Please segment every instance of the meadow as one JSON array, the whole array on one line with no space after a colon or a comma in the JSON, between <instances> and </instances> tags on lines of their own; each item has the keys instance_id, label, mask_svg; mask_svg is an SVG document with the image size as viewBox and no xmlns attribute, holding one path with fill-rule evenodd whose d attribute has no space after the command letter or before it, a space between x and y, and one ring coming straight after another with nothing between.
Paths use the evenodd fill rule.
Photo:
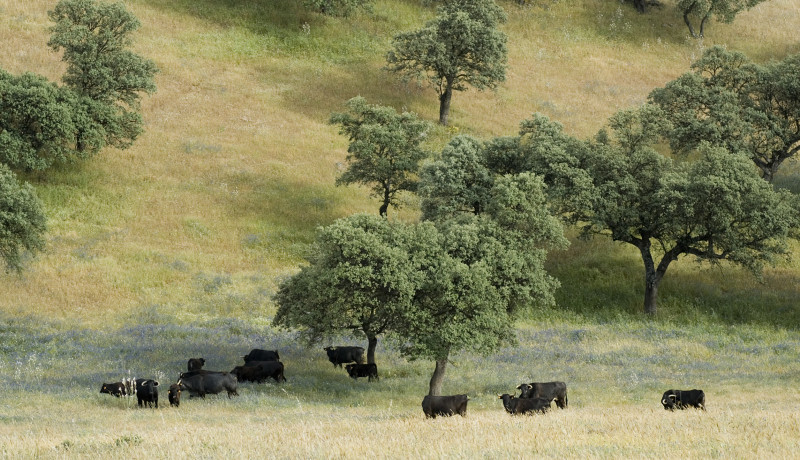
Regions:
<instances>
[{"instance_id":1,"label":"meadow","mask_svg":"<svg viewBox=\"0 0 800 460\"><path fill-rule=\"evenodd\" d=\"M357 212L377 213L377 204L362 188L333 186L346 155L347 141L326 120L352 96L410 111L435 122L438 108L433 90L401 81L381 70L392 35L419 26L434 14L433 2L378 0L372 12L346 19L319 17L292 0L126 0L125 4L142 21L133 48L159 65L158 92L142 101L146 132L127 150L110 149L89 161L23 177L35 186L48 214L48 246L20 274L0 274L0 456L7 458L104 458L126 456L165 458L347 458L369 456L384 458L797 458L800 447L800 263L797 256L765 271L762 281L731 265L702 266L687 258L674 263L662 284L658 316L645 319L641 313L641 263L635 252L602 239L574 240L569 249L551 254L547 268L562 281L557 308L529 310L518 324L518 343L489 356L456 355L445 377L444 392L470 394L468 416L424 421L420 406L434 364L404 361L387 342L378 349L379 383L355 382L329 364L320 345L308 349L289 331L271 328L274 287L301 264L317 227ZM614 0L530 0L526 6L501 1L508 14L509 64L507 79L496 92L470 91L454 94L450 127L433 127L428 146L434 152L457 132L484 138L514 134L522 120L539 111L564 124L567 133L591 137L615 111L644 102L650 91L684 73L705 47L720 43L762 62L800 52L800 0L770 0L737 17L732 24L711 23L704 40L692 40L671 2L645 16ZM168 408L165 390L192 357L206 357L208 369L231 370L251 347L281 350L288 383L242 384L239 397L211 396ZM32 71L58 81L64 65L47 47L50 0L8 0L0 4L0 67L12 73ZM568 382L570 407L543 415L513 418L504 412L496 395L533 380ZM100 384L124 377L154 377L162 383L159 410L136 409L134 400L99 394ZM665 412L658 401L667 388L706 390L709 411ZM776 182L799 192L798 165L791 163ZM410 195L394 219L416 219L415 201Z\"/></svg>"}]
</instances>

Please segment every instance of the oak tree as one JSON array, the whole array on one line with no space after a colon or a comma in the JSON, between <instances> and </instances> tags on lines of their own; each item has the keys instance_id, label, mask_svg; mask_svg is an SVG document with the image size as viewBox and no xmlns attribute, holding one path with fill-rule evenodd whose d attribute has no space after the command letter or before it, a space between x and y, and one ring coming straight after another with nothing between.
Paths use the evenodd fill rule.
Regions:
<instances>
[{"instance_id":1,"label":"oak tree","mask_svg":"<svg viewBox=\"0 0 800 460\"><path fill-rule=\"evenodd\" d=\"M449 0L439 7L437 16L419 30L401 33L392 39L393 49L387 53L387 68L408 77L426 79L435 89L439 97L439 123L447 126L453 91L465 91L469 85L480 90L496 88L499 82L504 82L507 62L506 36L498 26L506 20L505 11L492 0Z\"/></svg>"}]
</instances>

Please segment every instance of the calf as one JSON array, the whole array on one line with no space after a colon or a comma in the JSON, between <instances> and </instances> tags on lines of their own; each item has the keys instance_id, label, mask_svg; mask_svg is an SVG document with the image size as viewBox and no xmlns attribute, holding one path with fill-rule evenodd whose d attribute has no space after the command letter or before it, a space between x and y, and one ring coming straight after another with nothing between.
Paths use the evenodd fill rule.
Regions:
<instances>
[{"instance_id":1,"label":"calf","mask_svg":"<svg viewBox=\"0 0 800 460\"><path fill-rule=\"evenodd\" d=\"M179 384L171 384L168 391L168 398L171 406L179 407L180 403L181 388Z\"/></svg>"},{"instance_id":2,"label":"calf","mask_svg":"<svg viewBox=\"0 0 800 460\"><path fill-rule=\"evenodd\" d=\"M703 390L692 389L694 390L667 390L662 396L661 402L665 410L684 409L688 407L692 407L706 411L705 404L705 395Z\"/></svg>"},{"instance_id":3,"label":"calf","mask_svg":"<svg viewBox=\"0 0 800 460\"><path fill-rule=\"evenodd\" d=\"M153 407L158 408L158 382L151 379L136 379L136 393L139 407Z\"/></svg>"},{"instance_id":4,"label":"calf","mask_svg":"<svg viewBox=\"0 0 800 460\"><path fill-rule=\"evenodd\" d=\"M551 401L555 400L557 407L564 409L568 406L567 389L565 382L551 382L541 383L533 382L528 384L524 382L515 388L521 390L520 398L544 398Z\"/></svg>"},{"instance_id":5,"label":"calf","mask_svg":"<svg viewBox=\"0 0 800 460\"><path fill-rule=\"evenodd\" d=\"M102 383L100 393L110 394L116 397L119 397L124 395L127 396L128 394L126 386L123 382L116 382L114 383Z\"/></svg>"},{"instance_id":6,"label":"calf","mask_svg":"<svg viewBox=\"0 0 800 460\"><path fill-rule=\"evenodd\" d=\"M251 361L279 361L280 359L279 354L277 350L272 350L252 349L247 355L243 356L243 360L247 363Z\"/></svg>"},{"instance_id":7,"label":"calf","mask_svg":"<svg viewBox=\"0 0 800 460\"><path fill-rule=\"evenodd\" d=\"M182 377L177 383L182 391L185 390L189 392L191 396L198 396L205 398L205 394L218 394L224 390L227 391L228 397L234 396L238 396L237 387L238 389L238 382L236 376L227 372L218 373L197 374L184 378Z\"/></svg>"},{"instance_id":8,"label":"calf","mask_svg":"<svg viewBox=\"0 0 800 460\"><path fill-rule=\"evenodd\" d=\"M498 395L503 402L504 407L507 412L513 415L526 414L537 412L546 413L551 407L551 400L544 398L520 398L507 394Z\"/></svg>"},{"instance_id":9,"label":"calf","mask_svg":"<svg viewBox=\"0 0 800 460\"><path fill-rule=\"evenodd\" d=\"M205 363L205 359L203 358L190 358L188 361L187 366L187 371L201 370Z\"/></svg>"},{"instance_id":10,"label":"calf","mask_svg":"<svg viewBox=\"0 0 800 460\"><path fill-rule=\"evenodd\" d=\"M438 396L433 396L429 395L425 396L422 402L422 408L426 418L435 418L438 416L450 416L457 414L464 416L466 413L469 397L465 394L460 395Z\"/></svg>"},{"instance_id":11,"label":"calf","mask_svg":"<svg viewBox=\"0 0 800 460\"><path fill-rule=\"evenodd\" d=\"M379 381L379 378L376 364L372 363L373 364L349 364L345 366L346 371L348 372L349 376L355 380L360 377L368 377L368 381L372 381L374 377L374 379Z\"/></svg>"},{"instance_id":12,"label":"calf","mask_svg":"<svg viewBox=\"0 0 800 460\"><path fill-rule=\"evenodd\" d=\"M278 361L250 361L244 366L236 366L230 373L235 375L240 382L249 381L260 383L264 382L268 378L272 378L278 383L287 381L284 375L284 366L282 362Z\"/></svg>"},{"instance_id":13,"label":"calf","mask_svg":"<svg viewBox=\"0 0 800 460\"><path fill-rule=\"evenodd\" d=\"M342 367L342 364L351 362L360 363L364 363L364 348L355 346L333 346L324 348L331 363L333 363L334 367Z\"/></svg>"}]
</instances>

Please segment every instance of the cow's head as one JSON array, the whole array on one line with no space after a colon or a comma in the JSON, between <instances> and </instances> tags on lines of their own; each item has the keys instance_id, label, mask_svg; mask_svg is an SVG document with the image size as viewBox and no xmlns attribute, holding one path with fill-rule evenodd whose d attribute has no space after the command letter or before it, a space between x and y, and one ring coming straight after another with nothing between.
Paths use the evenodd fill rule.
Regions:
<instances>
[{"instance_id":1,"label":"cow's head","mask_svg":"<svg viewBox=\"0 0 800 460\"><path fill-rule=\"evenodd\" d=\"M525 383L519 385L515 388L521 391L520 398L526 398L530 397L531 393L532 393L533 389L532 385Z\"/></svg>"},{"instance_id":2,"label":"cow's head","mask_svg":"<svg viewBox=\"0 0 800 460\"><path fill-rule=\"evenodd\" d=\"M677 404L677 396L673 390L669 390L663 394L661 402L665 410L671 410L675 408Z\"/></svg>"}]
</instances>

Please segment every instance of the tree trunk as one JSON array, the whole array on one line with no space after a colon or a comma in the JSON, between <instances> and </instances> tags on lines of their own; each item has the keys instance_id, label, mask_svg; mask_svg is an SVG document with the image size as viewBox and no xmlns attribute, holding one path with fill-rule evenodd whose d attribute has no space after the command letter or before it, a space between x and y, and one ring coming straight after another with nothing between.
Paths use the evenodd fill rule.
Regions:
<instances>
[{"instance_id":1,"label":"tree trunk","mask_svg":"<svg viewBox=\"0 0 800 460\"><path fill-rule=\"evenodd\" d=\"M384 191L383 202L379 209L380 216L385 217L387 216L387 212L391 201L390 189L389 184L384 184Z\"/></svg>"},{"instance_id":2,"label":"tree trunk","mask_svg":"<svg viewBox=\"0 0 800 460\"><path fill-rule=\"evenodd\" d=\"M646 11L646 0L634 0L633 3L638 12L643 13L647 12Z\"/></svg>"},{"instance_id":3,"label":"tree trunk","mask_svg":"<svg viewBox=\"0 0 800 460\"><path fill-rule=\"evenodd\" d=\"M703 19L701 20L699 32L699 37L704 37L704 28L706 21L710 16L710 13L703 17Z\"/></svg>"},{"instance_id":4,"label":"tree trunk","mask_svg":"<svg viewBox=\"0 0 800 460\"><path fill-rule=\"evenodd\" d=\"M375 353L378 341L377 337L373 336L368 337L367 360L367 364L375 364Z\"/></svg>"},{"instance_id":5,"label":"tree trunk","mask_svg":"<svg viewBox=\"0 0 800 460\"><path fill-rule=\"evenodd\" d=\"M436 360L436 366L433 374L430 381L429 390L429 395L434 396L439 396L441 393L442 385L446 369L448 359L446 358L440 360Z\"/></svg>"},{"instance_id":6,"label":"tree trunk","mask_svg":"<svg viewBox=\"0 0 800 460\"><path fill-rule=\"evenodd\" d=\"M643 239L638 245L643 260L645 271L644 312L653 317L657 312L658 289L670 263L677 258L679 252L674 249L666 253L662 258L657 267L656 266L651 253L651 244L649 239Z\"/></svg>"},{"instance_id":7,"label":"tree trunk","mask_svg":"<svg viewBox=\"0 0 800 460\"><path fill-rule=\"evenodd\" d=\"M684 12L683 17L684 21L688 28L692 37L697 39L697 37L689 19L689 15L694 8L696 4L696 2L695 2L686 10Z\"/></svg>"},{"instance_id":8,"label":"tree trunk","mask_svg":"<svg viewBox=\"0 0 800 460\"><path fill-rule=\"evenodd\" d=\"M453 82L448 78L444 92L440 96L440 100L439 123L444 126L447 126L453 89L452 90Z\"/></svg>"}]
</instances>

